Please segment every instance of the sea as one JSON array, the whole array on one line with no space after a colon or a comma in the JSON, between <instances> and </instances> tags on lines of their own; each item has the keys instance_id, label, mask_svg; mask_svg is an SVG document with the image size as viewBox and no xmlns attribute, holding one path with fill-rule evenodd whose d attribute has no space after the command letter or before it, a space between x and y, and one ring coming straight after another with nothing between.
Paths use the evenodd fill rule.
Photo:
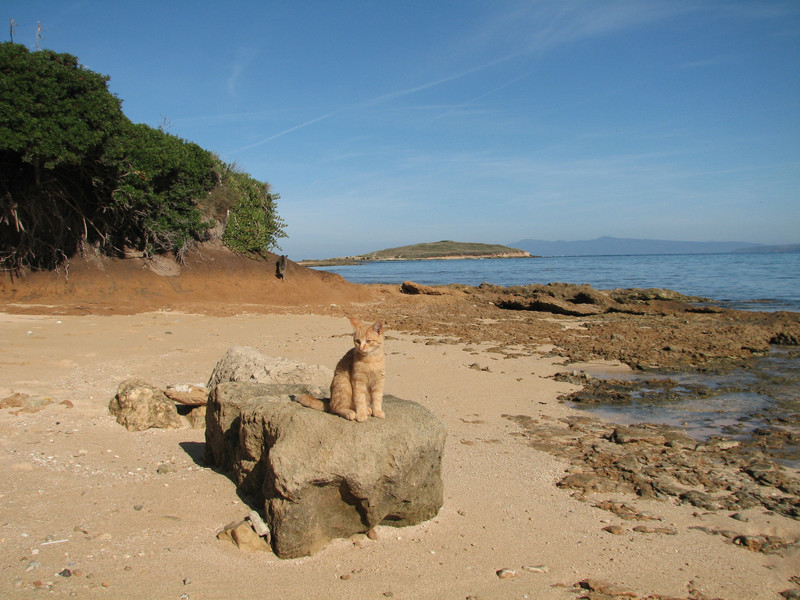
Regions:
<instances>
[{"instance_id":1,"label":"sea","mask_svg":"<svg viewBox=\"0 0 800 600\"><path fill-rule=\"evenodd\" d=\"M426 285L462 284L475 286L484 282L504 286L543 284L554 282L588 284L597 289L634 288L665 288L688 295L710 298L723 307L743 310L800 312L800 253L736 254L615 255L611 256L567 256L497 259L470 259L366 262L361 264L314 268L338 273L352 283L399 284L407 280Z\"/></svg>"},{"instance_id":2,"label":"sea","mask_svg":"<svg viewBox=\"0 0 800 600\"><path fill-rule=\"evenodd\" d=\"M353 283L378 284L399 284L407 280L428 285L462 284L475 286L484 282L505 286L558 282L590 285L597 289L636 288L667 288L687 295L708 298L721 307L754 311L800 311L800 254L735 254L618 255L610 256L564 256L508 259L471 259L371 262L355 265L335 266L318 269L338 273ZM800 437L800 349L776 347L766 356L755 358L736 368L720 373L646 373L648 378L662 376L688 385L698 383L720 391L709 396L678 395L680 400L649 402L645 396L637 402L581 408L599 417L622 423L656 423L683 427L689 435L701 440L714 436L727 436L744 440L767 427L789 428ZM786 453L785 465L800 468L800 444L790 443L780 451Z\"/></svg>"}]
</instances>

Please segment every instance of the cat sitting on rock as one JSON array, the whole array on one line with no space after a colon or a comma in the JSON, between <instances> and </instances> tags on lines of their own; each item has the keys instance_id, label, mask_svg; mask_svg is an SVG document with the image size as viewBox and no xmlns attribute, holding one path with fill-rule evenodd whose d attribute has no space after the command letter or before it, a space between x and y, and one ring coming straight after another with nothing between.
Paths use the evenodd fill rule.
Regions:
<instances>
[{"instance_id":1,"label":"cat sitting on rock","mask_svg":"<svg viewBox=\"0 0 800 600\"><path fill-rule=\"evenodd\" d=\"M319 399L309 395L296 396L295 400L306 407L335 414L351 421L364 422L370 415L379 418L385 417L382 407L383 394L385 379L385 355L383 347L383 327L382 322L366 323L350 318L354 331L353 336L354 346L342 358L336 366L330 388L330 399Z\"/></svg>"}]
</instances>

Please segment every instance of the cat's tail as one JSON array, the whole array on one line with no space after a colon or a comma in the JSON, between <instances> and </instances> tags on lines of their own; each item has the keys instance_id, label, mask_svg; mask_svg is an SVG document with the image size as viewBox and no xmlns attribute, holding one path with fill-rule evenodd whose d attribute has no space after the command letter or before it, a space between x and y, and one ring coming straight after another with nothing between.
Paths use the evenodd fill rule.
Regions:
<instances>
[{"instance_id":1,"label":"cat's tail","mask_svg":"<svg viewBox=\"0 0 800 600\"><path fill-rule=\"evenodd\" d=\"M329 401L319 399L307 394L302 394L300 395L296 395L292 397L293 400L306 407L316 410L326 412L330 412Z\"/></svg>"}]
</instances>

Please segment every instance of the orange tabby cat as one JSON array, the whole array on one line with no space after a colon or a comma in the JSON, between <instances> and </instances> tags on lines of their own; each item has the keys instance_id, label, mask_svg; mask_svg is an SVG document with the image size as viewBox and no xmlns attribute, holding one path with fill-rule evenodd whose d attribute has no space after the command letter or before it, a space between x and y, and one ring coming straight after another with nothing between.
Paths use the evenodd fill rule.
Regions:
<instances>
[{"instance_id":1,"label":"orange tabby cat","mask_svg":"<svg viewBox=\"0 0 800 600\"><path fill-rule=\"evenodd\" d=\"M304 406L332 413L349 420L363 422L371 415L378 418L384 418L382 404L385 374L385 356L383 346L383 327L381 321L373 324L360 322L350 317L354 330L353 338L355 347L349 350L337 364L330 388L331 400L321 400L308 395L299 396L294 399Z\"/></svg>"}]
</instances>

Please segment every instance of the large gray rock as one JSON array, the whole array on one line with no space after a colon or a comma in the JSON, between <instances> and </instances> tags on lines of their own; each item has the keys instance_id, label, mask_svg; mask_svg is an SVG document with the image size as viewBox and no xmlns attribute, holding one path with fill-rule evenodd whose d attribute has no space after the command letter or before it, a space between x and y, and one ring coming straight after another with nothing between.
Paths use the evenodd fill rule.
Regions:
<instances>
[{"instance_id":1,"label":"large gray rock","mask_svg":"<svg viewBox=\"0 0 800 600\"><path fill-rule=\"evenodd\" d=\"M304 384L318 387L323 390L329 388L333 375L333 371L327 367L316 365L309 365L279 357L266 356L249 347L232 347L227 352L218 362L213 371L206 387L211 390L220 383L229 381L288 384Z\"/></svg>"},{"instance_id":2,"label":"large gray rock","mask_svg":"<svg viewBox=\"0 0 800 600\"><path fill-rule=\"evenodd\" d=\"M136 379L128 379L119 384L116 396L109 402L109 412L116 417L117 422L121 424L131 431L139 431L151 428L180 428L183 424L173 402L161 391L146 382Z\"/></svg>"},{"instance_id":3,"label":"large gray rock","mask_svg":"<svg viewBox=\"0 0 800 600\"><path fill-rule=\"evenodd\" d=\"M398 526L412 525L434 517L443 503L441 463L446 433L444 427L427 409L416 403L389 396L384 397L385 419L369 419L363 423L352 422L333 415L306 408L292 401L290 395L308 392L308 386L276 385L229 382L218 384L210 394L206 419L206 459L231 474L241 493L264 505L274 550L281 559L311 555L335 538L366 532L379 524Z\"/></svg>"}]
</instances>

